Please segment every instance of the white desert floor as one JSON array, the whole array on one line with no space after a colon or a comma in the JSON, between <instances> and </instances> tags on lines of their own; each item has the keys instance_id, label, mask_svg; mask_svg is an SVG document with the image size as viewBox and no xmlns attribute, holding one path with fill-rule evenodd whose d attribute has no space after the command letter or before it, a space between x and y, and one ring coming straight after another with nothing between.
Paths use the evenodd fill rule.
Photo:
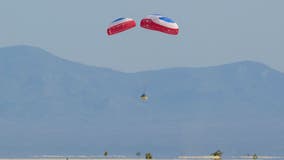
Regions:
<instances>
[{"instance_id":1,"label":"white desert floor","mask_svg":"<svg viewBox=\"0 0 284 160\"><path fill-rule=\"evenodd\" d=\"M43 157L24 158L0 158L0 160L140 160L144 159L141 155L141 158L134 158L122 157L124 158L118 157L83 157L85 158L79 157L81 158L75 157L47 157L49 158ZM210 156L180 156L176 158L153 158L153 160L210 160L214 159ZM252 160L254 159L250 156L233 156L229 157L223 157L222 160ZM284 160L284 156L258 156L257 160L280 160Z\"/></svg>"}]
</instances>

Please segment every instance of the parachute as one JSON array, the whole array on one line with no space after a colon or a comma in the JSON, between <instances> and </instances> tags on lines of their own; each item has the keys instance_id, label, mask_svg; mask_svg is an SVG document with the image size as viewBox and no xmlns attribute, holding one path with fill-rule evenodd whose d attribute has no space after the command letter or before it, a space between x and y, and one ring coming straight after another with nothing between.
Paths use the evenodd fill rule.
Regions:
<instances>
[{"instance_id":1,"label":"parachute","mask_svg":"<svg viewBox=\"0 0 284 160\"><path fill-rule=\"evenodd\" d=\"M179 28L177 24L171 19L167 17L162 16L158 14L152 14L147 16L140 21L140 26L143 28L156 31L162 32L167 34L176 35L178 34L179 30Z\"/></svg>"},{"instance_id":2,"label":"parachute","mask_svg":"<svg viewBox=\"0 0 284 160\"><path fill-rule=\"evenodd\" d=\"M177 24L171 19L167 17L157 14L153 14L147 16L140 21L140 27L147 29L161 32L172 35L178 35L179 31L179 28ZM136 27L136 23L133 19L129 18L118 18L111 22L111 23L107 29L107 34L110 36L133 28ZM145 102L147 101L149 97L144 93L140 96L140 99Z\"/></svg>"},{"instance_id":3,"label":"parachute","mask_svg":"<svg viewBox=\"0 0 284 160\"><path fill-rule=\"evenodd\" d=\"M136 22L133 19L129 18L119 18L112 21L112 22L107 29L107 34L110 35L116 34L130 29L135 27L136 26Z\"/></svg>"}]
</instances>

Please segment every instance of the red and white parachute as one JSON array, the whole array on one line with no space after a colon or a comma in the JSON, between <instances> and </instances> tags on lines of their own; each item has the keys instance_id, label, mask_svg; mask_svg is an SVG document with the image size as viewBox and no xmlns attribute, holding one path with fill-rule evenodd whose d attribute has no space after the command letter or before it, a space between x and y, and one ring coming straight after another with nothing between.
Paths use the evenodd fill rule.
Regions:
<instances>
[{"instance_id":1,"label":"red and white parachute","mask_svg":"<svg viewBox=\"0 0 284 160\"><path fill-rule=\"evenodd\" d=\"M179 32L179 28L177 24L171 19L167 17L159 15L160 14L153 14L147 16L140 21L140 26L143 28L147 29L161 32L172 35L177 35ZM109 35L113 35L130 29L135 27L136 26L136 22L133 19L129 18L118 18L111 23L107 29L107 34ZM142 101L146 101L148 100L148 96L144 93L140 96L140 98Z\"/></svg>"},{"instance_id":2,"label":"red and white parachute","mask_svg":"<svg viewBox=\"0 0 284 160\"><path fill-rule=\"evenodd\" d=\"M107 34L110 35L116 34L130 29L135 27L136 26L136 22L133 19L129 18L119 18L115 20L109 25L109 27L107 29Z\"/></svg>"},{"instance_id":3,"label":"red and white parachute","mask_svg":"<svg viewBox=\"0 0 284 160\"><path fill-rule=\"evenodd\" d=\"M140 25L143 29L144 28L152 30L159 31L164 33L173 35L177 35L179 31L179 28L177 24L171 19L167 17L159 15L160 14L152 14L147 16L141 20Z\"/></svg>"}]
</instances>

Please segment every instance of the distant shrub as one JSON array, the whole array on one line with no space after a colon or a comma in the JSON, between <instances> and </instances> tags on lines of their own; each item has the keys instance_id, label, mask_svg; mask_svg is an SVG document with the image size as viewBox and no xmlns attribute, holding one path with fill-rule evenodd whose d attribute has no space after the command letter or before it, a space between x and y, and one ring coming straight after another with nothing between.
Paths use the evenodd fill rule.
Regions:
<instances>
[{"instance_id":1,"label":"distant shrub","mask_svg":"<svg viewBox=\"0 0 284 160\"><path fill-rule=\"evenodd\" d=\"M146 159L152 159L152 154L150 153L146 153L145 156Z\"/></svg>"},{"instance_id":2,"label":"distant shrub","mask_svg":"<svg viewBox=\"0 0 284 160\"><path fill-rule=\"evenodd\" d=\"M219 150L217 150L217 151L211 154L212 157L213 155L215 160L216 158L216 160L221 159L223 153Z\"/></svg>"}]
</instances>

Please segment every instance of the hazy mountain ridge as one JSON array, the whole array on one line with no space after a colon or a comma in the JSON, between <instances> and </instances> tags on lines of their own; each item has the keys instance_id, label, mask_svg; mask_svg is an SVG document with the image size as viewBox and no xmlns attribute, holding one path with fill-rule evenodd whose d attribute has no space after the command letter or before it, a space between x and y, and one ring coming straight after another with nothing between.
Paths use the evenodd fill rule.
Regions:
<instances>
[{"instance_id":1,"label":"hazy mountain ridge","mask_svg":"<svg viewBox=\"0 0 284 160\"><path fill-rule=\"evenodd\" d=\"M283 122L284 104L284 74L257 62L247 61L211 67L193 68L177 68L131 73L124 73L102 68L83 65L56 57L41 49L27 46L5 47L0 49L0 126L1 130L0 137L5 137L0 144L0 155L76 154L96 154L108 150L113 153L134 154L138 151L150 151L162 155L171 155L185 153L206 153L219 149L228 154L254 152L277 154L282 153L284 148L284 125L279 122ZM145 103L140 101L139 96L145 91L150 97L149 101Z\"/></svg>"}]
</instances>

